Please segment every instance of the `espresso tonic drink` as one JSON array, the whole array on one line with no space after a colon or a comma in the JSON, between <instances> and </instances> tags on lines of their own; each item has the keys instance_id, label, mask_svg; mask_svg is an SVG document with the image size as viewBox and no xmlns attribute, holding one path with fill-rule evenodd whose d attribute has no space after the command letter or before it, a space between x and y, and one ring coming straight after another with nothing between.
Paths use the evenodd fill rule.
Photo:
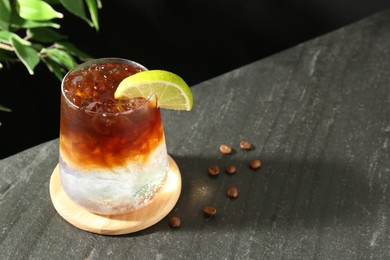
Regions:
<instances>
[{"instance_id":1,"label":"espresso tonic drink","mask_svg":"<svg viewBox=\"0 0 390 260\"><path fill-rule=\"evenodd\" d=\"M113 97L118 84L125 78L140 71L147 70L141 65L128 60L113 58L106 58L89 61L76 67L65 76L62 83L60 134L60 174L62 186L65 191L74 202L92 212L100 214L111 215L124 214L138 209L148 204L153 197L163 185L167 175L168 167L168 159L160 111L157 105L156 97L152 95L147 98L140 97L128 100L117 100Z\"/></svg>"}]
</instances>

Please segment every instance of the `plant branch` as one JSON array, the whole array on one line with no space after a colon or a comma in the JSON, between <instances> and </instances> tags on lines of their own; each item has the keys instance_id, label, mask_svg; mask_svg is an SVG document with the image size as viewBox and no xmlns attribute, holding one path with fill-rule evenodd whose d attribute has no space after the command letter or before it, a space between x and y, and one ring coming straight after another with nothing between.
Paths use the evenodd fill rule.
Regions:
<instances>
[{"instance_id":1,"label":"plant branch","mask_svg":"<svg viewBox=\"0 0 390 260\"><path fill-rule=\"evenodd\" d=\"M0 41L0 49L3 49L9 51L15 51L15 49L11 46L7 44L1 43Z\"/></svg>"}]
</instances>

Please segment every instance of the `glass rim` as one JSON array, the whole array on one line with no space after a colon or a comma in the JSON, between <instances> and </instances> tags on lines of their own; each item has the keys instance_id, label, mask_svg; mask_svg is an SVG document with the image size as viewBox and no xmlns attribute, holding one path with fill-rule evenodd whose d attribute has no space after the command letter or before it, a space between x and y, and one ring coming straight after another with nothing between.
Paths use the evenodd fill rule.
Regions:
<instances>
[{"instance_id":1,"label":"glass rim","mask_svg":"<svg viewBox=\"0 0 390 260\"><path fill-rule=\"evenodd\" d=\"M110 57L105 58L98 58L89 60L79 64L75 66L66 73L61 82L61 95L64 99L67 105L74 109L80 110L85 112L89 114L102 115L113 116L121 114L127 114L136 111L145 106L155 99L155 94L153 93L147 97L143 103L137 106L133 109L129 110L114 112L99 112L87 110L82 107L80 107L75 104L65 95L64 88L64 84L65 80L71 73L93 64L100 64L110 62L115 63L132 65L137 68L141 69L141 71L145 71L149 69L137 62L128 59L122 58Z\"/></svg>"}]
</instances>

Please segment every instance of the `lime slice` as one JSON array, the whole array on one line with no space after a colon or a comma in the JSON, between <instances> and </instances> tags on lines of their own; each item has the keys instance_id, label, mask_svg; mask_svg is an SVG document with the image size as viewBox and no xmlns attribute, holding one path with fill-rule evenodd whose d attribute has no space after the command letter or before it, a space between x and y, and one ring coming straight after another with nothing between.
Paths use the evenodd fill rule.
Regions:
<instances>
[{"instance_id":1,"label":"lime slice","mask_svg":"<svg viewBox=\"0 0 390 260\"><path fill-rule=\"evenodd\" d=\"M126 78L120 83L114 94L115 99L129 99L137 97L149 97L153 92L157 97L158 106L162 108L178 110L186 110L188 111L192 109L193 102L192 93L188 85L182 78L175 74L164 70L150 70L137 73Z\"/></svg>"}]
</instances>

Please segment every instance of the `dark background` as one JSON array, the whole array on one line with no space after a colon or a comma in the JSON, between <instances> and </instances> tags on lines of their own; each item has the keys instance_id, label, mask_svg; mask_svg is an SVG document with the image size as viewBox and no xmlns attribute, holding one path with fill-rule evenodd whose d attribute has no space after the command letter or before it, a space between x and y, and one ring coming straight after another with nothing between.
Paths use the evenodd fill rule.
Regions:
<instances>
[{"instance_id":1,"label":"dark background","mask_svg":"<svg viewBox=\"0 0 390 260\"><path fill-rule=\"evenodd\" d=\"M303 0L297 1L267 0L203 1L125 0L103 1L103 9L99 11L100 31L96 32L82 21L66 12L62 24L61 32L69 36L69 40L94 57L119 57L131 59L139 62L150 69L165 69L179 74L192 86L198 83L238 67L265 57L373 14L390 6L390 0ZM60 82L41 63L37 68L34 76L30 76L22 64L13 64L11 68L0 71L0 104L12 108L12 113L0 112L0 158L6 157L38 144L58 137L59 125Z\"/></svg>"}]
</instances>

